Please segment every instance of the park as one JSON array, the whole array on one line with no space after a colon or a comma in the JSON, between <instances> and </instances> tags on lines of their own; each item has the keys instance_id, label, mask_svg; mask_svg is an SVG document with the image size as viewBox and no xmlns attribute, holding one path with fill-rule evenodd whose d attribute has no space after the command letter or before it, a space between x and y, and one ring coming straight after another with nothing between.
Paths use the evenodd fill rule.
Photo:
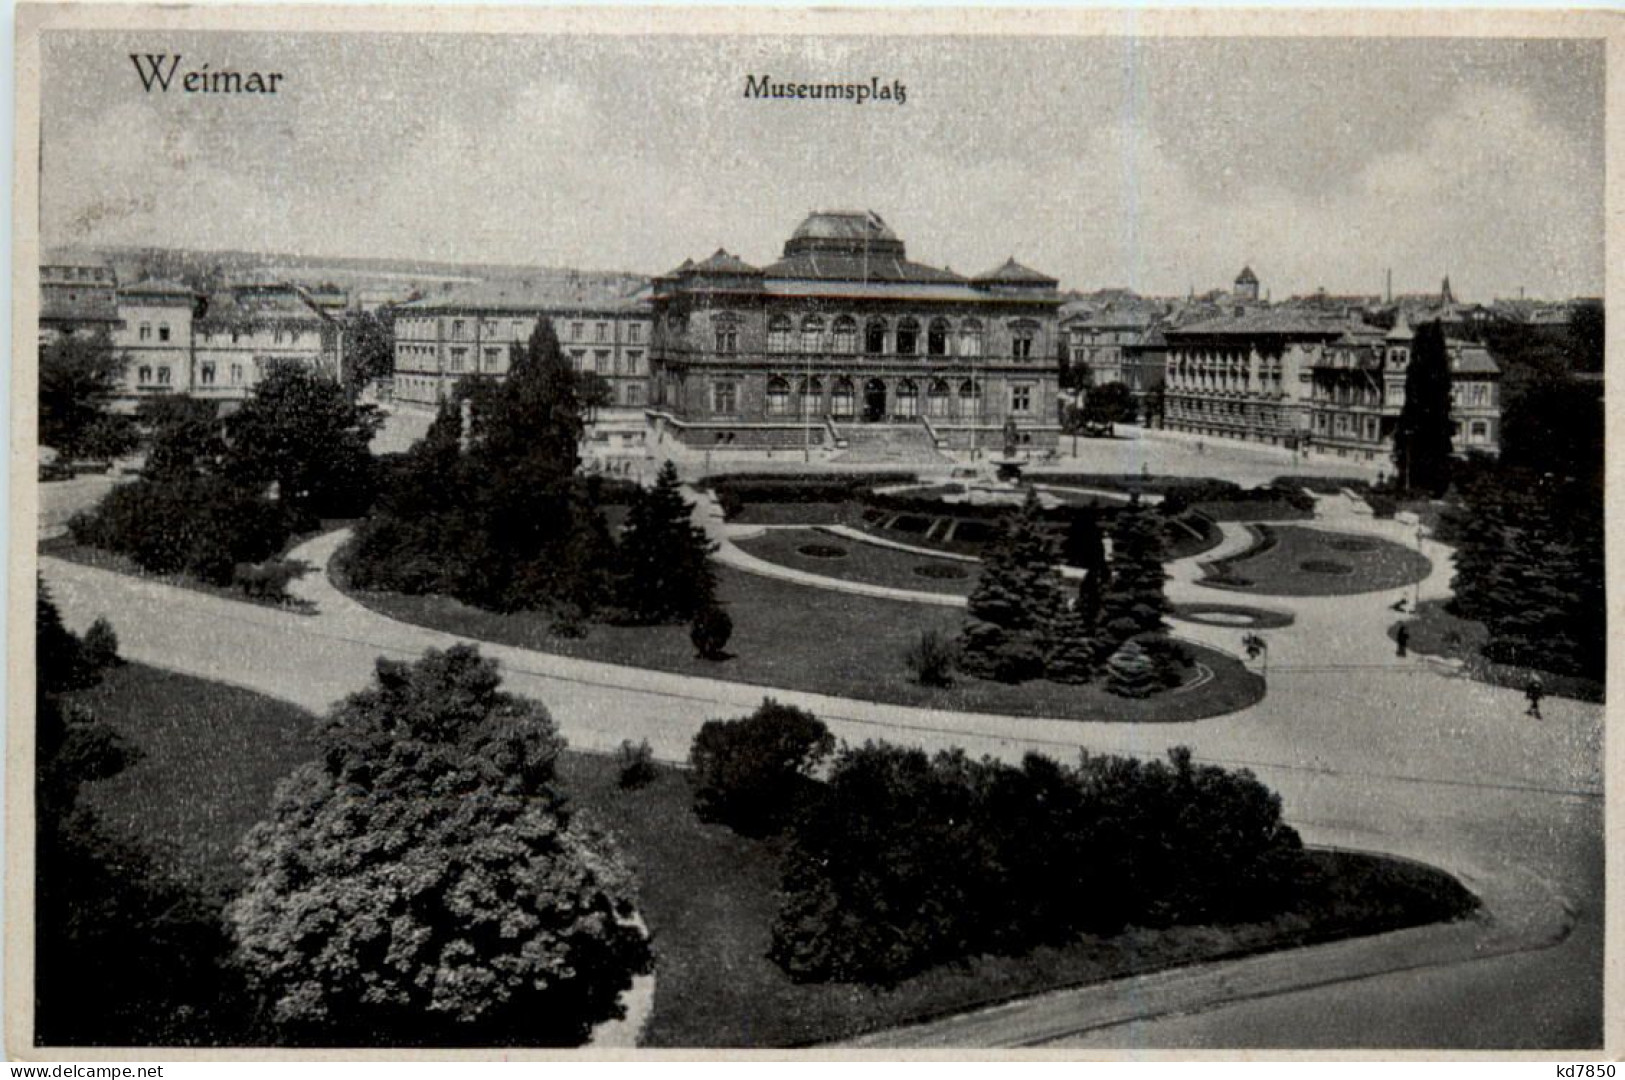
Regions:
<instances>
[{"instance_id":1,"label":"park","mask_svg":"<svg viewBox=\"0 0 1625 1080\"><path fill-rule=\"evenodd\" d=\"M150 849L163 879L201 882L199 939L228 950L206 912L225 903L242 948L283 949L267 825L268 799L287 828L299 819L289 777L318 785L311 756L337 765L319 714L348 715L412 671L472 647L506 693L540 705L559 740L538 775L616 851L582 910L635 912L653 947L643 960L631 940L598 943L626 966L589 996L615 1006L554 1032L516 1030L500 1010L417 1034L517 1046L591 1038L593 1046L1100 1045L1167 1038L1217 1044L1272 1010L1315 1007L1316 986L1366 979L1439 1021L1429 1046L1593 1039L1601 1006L1573 982L1534 1023L1509 1025L1505 1014L1447 1028L1453 995L1499 985L1506 967L1555 982L1592 959L1600 931L1600 708L1557 695L1537 726L1524 715L1516 674L1496 684L1457 659L1394 648L1395 626L1452 598L1456 551L1421 524L1428 499L1395 514L1361 477L1246 448L1219 449L1133 429L1002 480L976 468L856 470L739 458L719 472L678 451L636 464L634 480L591 479L601 463L538 453L536 439L467 441L449 411L385 471L373 510L344 513L352 474L332 489L295 459L279 464L302 505L267 546L260 470L233 482L231 456L187 457L180 416L161 471L120 483L86 477L49 486L42 518L42 576L71 631L105 617L127 662L76 699L140 752L115 775L81 784L84 803ZM857 973L806 948L807 911L849 912L842 934L875 932L858 904L775 910L786 881L829 891L857 887L791 870L809 844L817 814L898 814L907 808L818 802L877 767L904 769L950 805L960 782L1092 792L1094 769L1131 785L1243 785L1271 842L1233 864L1284 858L1245 903L1224 899L1225 879L1077 929L996 905L1014 924L993 939L896 926L910 944L889 974ZM766 701L818 725L828 743L778 790L815 791L817 812L793 812L783 833L710 820L688 805L704 731L762 714ZM125 521L217 490L234 499L202 522L227 545L251 522L250 572L205 545L177 550L117 549ZM477 478L562 524L541 562L512 547L512 524L481 535L483 504L464 504L455 477ZM222 1014L175 1038L353 1039L284 1010L274 1024L245 1003L272 988L234 986ZM966 834L880 817L858 831L946 844L991 843L1012 820L997 812ZM508 566L521 586L569 604L511 604L479 567ZM1104 989L1126 977L1146 987L1139 1014ZM1369 1014L1313 1034L1339 1046ZM1420 965L1453 990L1391 979ZM722 612L727 631L701 638L702 613ZM994 640L999 664L973 664L977 641ZM396 1015L378 1029L410 1039L413 1024ZM929 639L948 659L933 666L915 659ZM1102 593L1090 601L1091 566L1109 568ZM180 771L212 777L203 787L168 783ZM486 398L494 416L525 402ZM971 889L975 862L948 880Z\"/></svg>"}]
</instances>

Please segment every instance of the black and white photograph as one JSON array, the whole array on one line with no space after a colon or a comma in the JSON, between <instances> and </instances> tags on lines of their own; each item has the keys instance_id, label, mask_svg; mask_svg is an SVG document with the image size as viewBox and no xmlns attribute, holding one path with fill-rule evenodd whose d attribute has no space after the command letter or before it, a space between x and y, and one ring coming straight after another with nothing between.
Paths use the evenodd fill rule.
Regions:
<instances>
[{"instance_id":1,"label":"black and white photograph","mask_svg":"<svg viewBox=\"0 0 1625 1080\"><path fill-rule=\"evenodd\" d=\"M777 1051L813 1059L943 1052L1096 1059L1146 1052L1488 1055L1591 1062L1620 1051L1607 978L1605 409L1610 66L1625 39L1607 14L984 11L172 7L23 4L17 8L5 1049L33 1061L460 1050L475 1058Z\"/></svg>"}]
</instances>

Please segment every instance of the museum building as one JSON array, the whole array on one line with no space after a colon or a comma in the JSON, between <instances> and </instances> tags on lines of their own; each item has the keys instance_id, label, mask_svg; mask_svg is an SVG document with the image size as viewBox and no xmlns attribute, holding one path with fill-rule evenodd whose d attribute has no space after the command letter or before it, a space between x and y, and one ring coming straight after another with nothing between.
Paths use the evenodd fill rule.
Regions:
<instances>
[{"instance_id":1,"label":"museum building","mask_svg":"<svg viewBox=\"0 0 1625 1080\"><path fill-rule=\"evenodd\" d=\"M651 416L660 435L705 448L846 446L881 432L927 440L937 448L986 448L1000 444L1006 420L1013 421L1021 447L1053 447L1057 432L1057 280L1010 261L974 278L907 260L904 242L873 212L813 212L784 244L783 259L760 269L721 249L700 263L688 261L653 283Z\"/></svg>"}]
</instances>

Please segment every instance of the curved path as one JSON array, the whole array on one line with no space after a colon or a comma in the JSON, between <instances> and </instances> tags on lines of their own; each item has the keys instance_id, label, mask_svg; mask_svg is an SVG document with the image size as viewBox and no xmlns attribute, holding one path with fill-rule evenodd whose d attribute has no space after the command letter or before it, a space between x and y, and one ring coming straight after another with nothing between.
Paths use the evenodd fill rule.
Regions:
<instances>
[{"instance_id":1,"label":"curved path","mask_svg":"<svg viewBox=\"0 0 1625 1080\"><path fill-rule=\"evenodd\" d=\"M1014 758L1030 749L1067 758L1079 749L1160 756L1170 745L1189 745L1200 760L1251 768L1283 797L1287 815L1307 841L1389 852L1448 868L1484 899L1483 914L1467 922L1195 968L1035 999L871 1039L869 1045L921 1045L1585 1047L1602 1040L1602 707L1548 697L1542 723L1526 719L1519 693L1467 681L1426 660L1397 658L1385 634L1395 593L1329 598L1249 597L1248 603L1290 610L1298 622L1289 629L1262 632L1269 643L1267 697L1244 711L1201 722L1134 726L948 713L785 691L772 695L813 710L848 741L872 738ZM318 568L293 588L318 608L308 616L255 607L47 558L41 564L69 626L81 630L99 614L111 618L129 658L246 687L319 709L367 683L377 655L411 656L461 640L452 635L391 621L338 593L322 572L343 536L329 533L293 553ZM701 721L748 712L767 691L759 687L621 667L487 644L481 649L501 661L509 689L544 700L573 746L599 751L645 737L666 760L681 760ZM1414 530L1362 516L1335 496L1323 501L1321 526L1415 542ZM1215 599L1213 591L1194 586L1195 564L1175 564L1168 592L1176 602ZM1420 587L1424 598L1448 593L1449 551L1428 541L1434 571ZM1183 624L1180 633L1219 648L1239 649L1241 630Z\"/></svg>"}]
</instances>

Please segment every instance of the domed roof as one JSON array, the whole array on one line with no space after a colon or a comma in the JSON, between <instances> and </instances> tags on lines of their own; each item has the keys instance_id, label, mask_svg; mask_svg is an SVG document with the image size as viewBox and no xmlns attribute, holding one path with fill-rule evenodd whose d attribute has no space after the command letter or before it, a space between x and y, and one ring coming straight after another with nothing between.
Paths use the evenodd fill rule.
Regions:
<instances>
[{"instance_id":1,"label":"domed roof","mask_svg":"<svg viewBox=\"0 0 1625 1080\"><path fill-rule=\"evenodd\" d=\"M874 211L814 211L805 218L784 245L784 257L788 259L808 255L880 256L901 259L907 258L904 243Z\"/></svg>"},{"instance_id":2,"label":"domed roof","mask_svg":"<svg viewBox=\"0 0 1625 1080\"><path fill-rule=\"evenodd\" d=\"M898 237L874 211L814 211L807 216L792 234L792 241L809 239L849 241L860 240L899 241Z\"/></svg>"}]
</instances>

